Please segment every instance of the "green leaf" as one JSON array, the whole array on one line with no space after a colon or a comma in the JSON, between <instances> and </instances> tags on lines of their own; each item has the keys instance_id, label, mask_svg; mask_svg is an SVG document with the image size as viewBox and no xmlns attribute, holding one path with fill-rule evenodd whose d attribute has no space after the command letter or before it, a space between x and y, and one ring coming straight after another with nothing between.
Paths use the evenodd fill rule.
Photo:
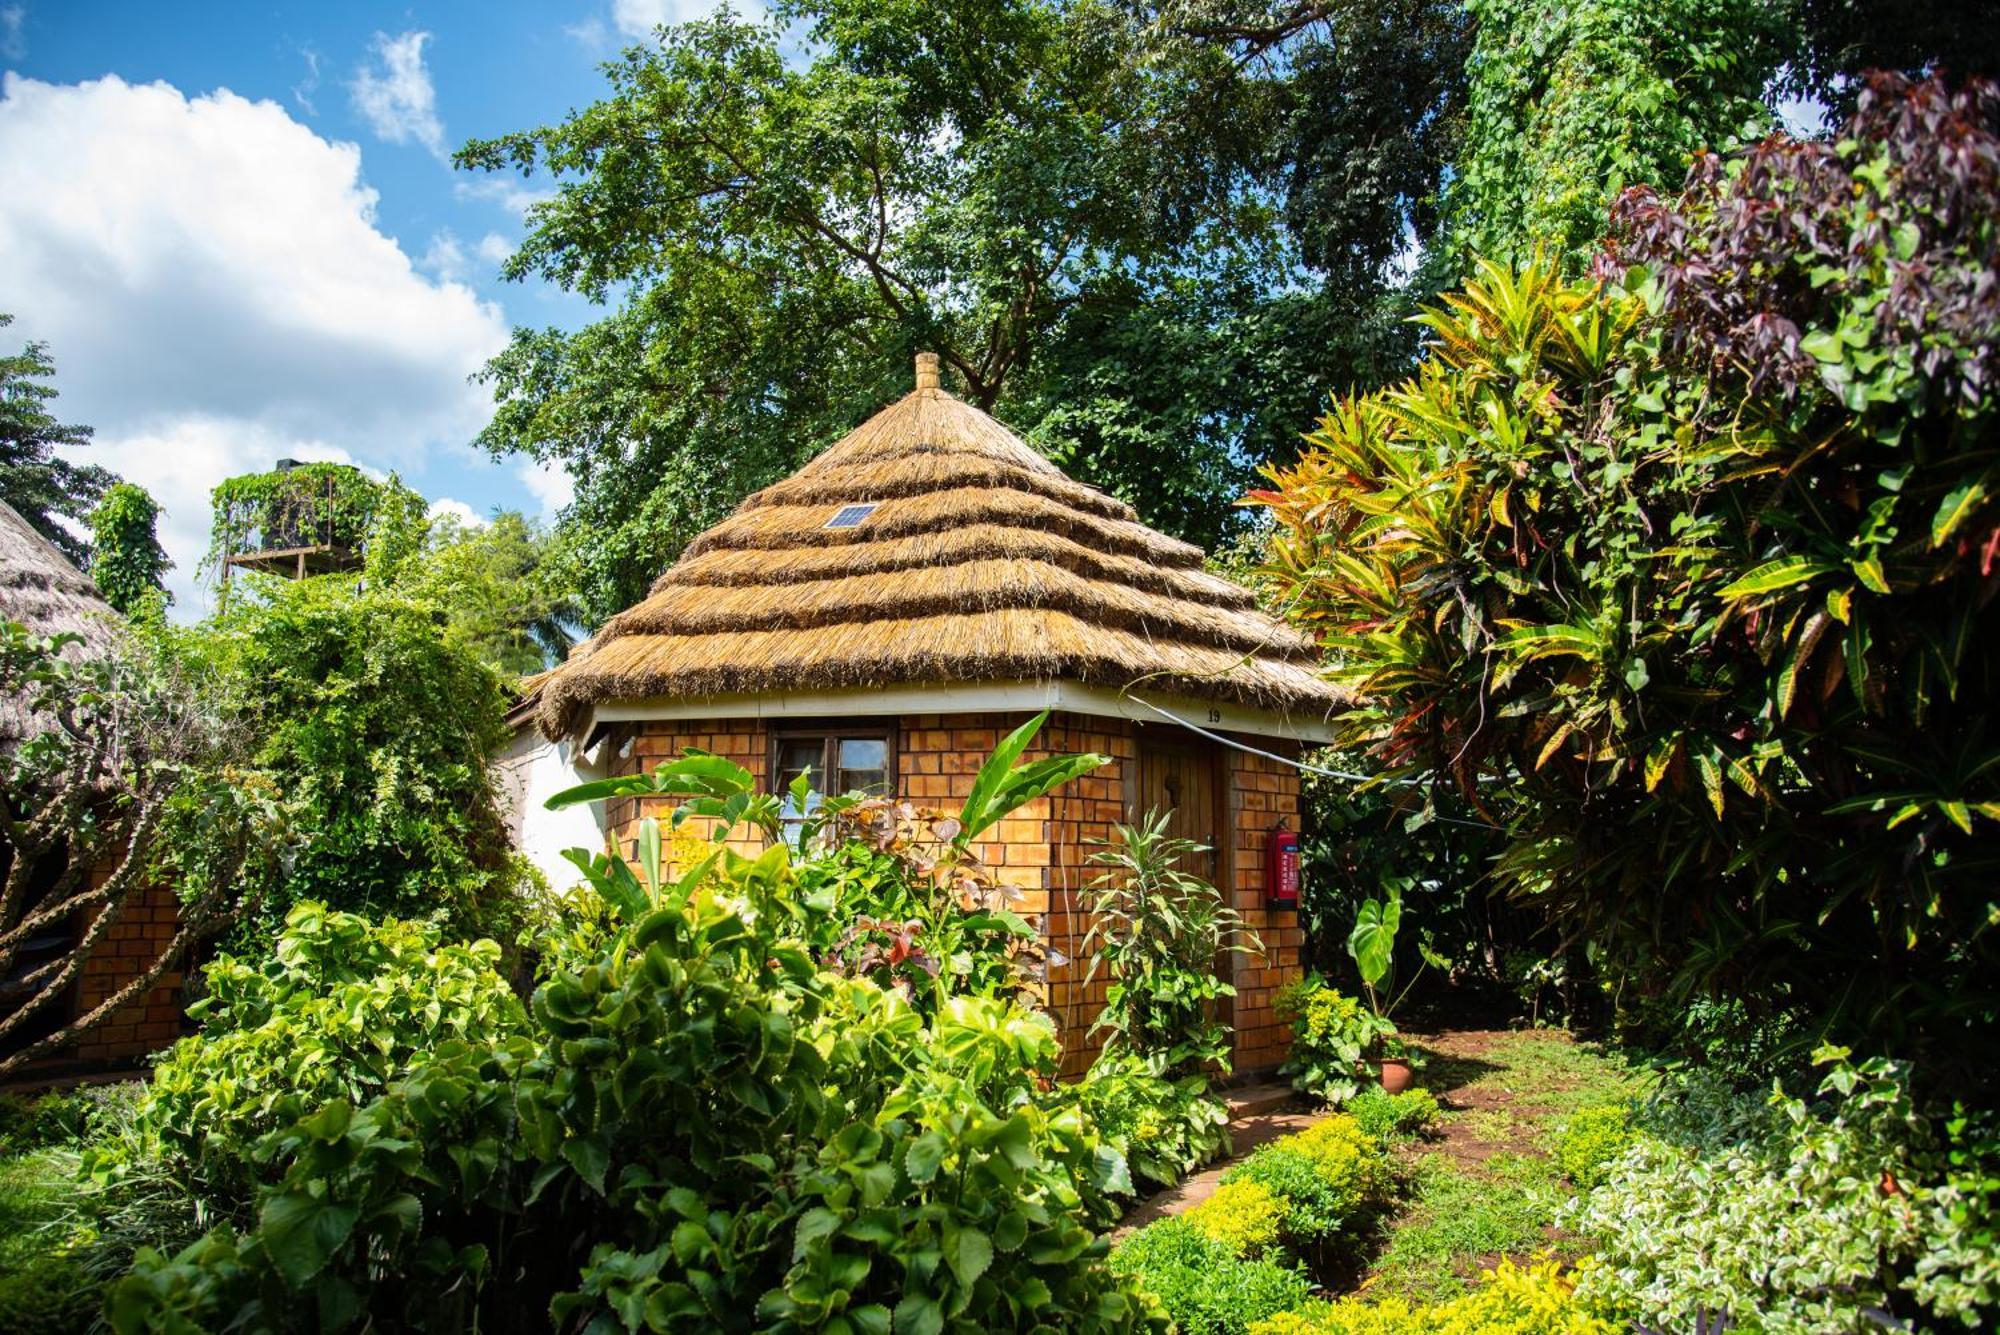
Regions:
<instances>
[{"instance_id":1,"label":"green leaf","mask_svg":"<svg viewBox=\"0 0 2000 1335\"><path fill-rule=\"evenodd\" d=\"M905 1152L904 1167L906 1174L913 1183L923 1184L931 1182L935 1177L948 1148L943 1137L934 1132L927 1132L912 1142Z\"/></svg>"},{"instance_id":2,"label":"green leaf","mask_svg":"<svg viewBox=\"0 0 2000 1335\"><path fill-rule=\"evenodd\" d=\"M598 1136L571 1137L563 1143L562 1154L578 1174L599 1194L603 1195L609 1162L608 1151Z\"/></svg>"},{"instance_id":3,"label":"green leaf","mask_svg":"<svg viewBox=\"0 0 2000 1335\"><path fill-rule=\"evenodd\" d=\"M1942 546L1950 537L1985 501L1988 495L1986 479L1982 478L1964 483L1947 494L1941 501L1932 523L1931 538L1933 547Z\"/></svg>"},{"instance_id":4,"label":"green leaf","mask_svg":"<svg viewBox=\"0 0 2000 1335\"><path fill-rule=\"evenodd\" d=\"M898 1304L894 1313L894 1335L937 1335L943 1329L943 1312L937 1300L921 1293L909 1293Z\"/></svg>"},{"instance_id":5,"label":"green leaf","mask_svg":"<svg viewBox=\"0 0 2000 1335\"><path fill-rule=\"evenodd\" d=\"M962 1227L946 1243L945 1260L962 1288L970 1289L991 1265L994 1253L993 1243L977 1228Z\"/></svg>"},{"instance_id":6,"label":"green leaf","mask_svg":"<svg viewBox=\"0 0 2000 1335\"><path fill-rule=\"evenodd\" d=\"M1393 949L1400 922L1401 892L1399 887L1391 886L1387 897L1383 900L1369 899L1361 905L1348 942L1349 953L1355 960L1363 980L1371 987L1376 986L1387 973L1393 958Z\"/></svg>"},{"instance_id":7,"label":"green leaf","mask_svg":"<svg viewBox=\"0 0 2000 1335\"><path fill-rule=\"evenodd\" d=\"M1785 589L1838 569L1837 565L1811 557L1791 556L1768 562L1756 567L1722 589L1719 596L1727 601L1760 596Z\"/></svg>"},{"instance_id":8,"label":"green leaf","mask_svg":"<svg viewBox=\"0 0 2000 1335\"><path fill-rule=\"evenodd\" d=\"M259 1214L259 1242L292 1287L301 1288L323 1269L350 1234L360 1211L355 1206L324 1201L306 1193L294 1191L278 1195L266 1202Z\"/></svg>"}]
</instances>

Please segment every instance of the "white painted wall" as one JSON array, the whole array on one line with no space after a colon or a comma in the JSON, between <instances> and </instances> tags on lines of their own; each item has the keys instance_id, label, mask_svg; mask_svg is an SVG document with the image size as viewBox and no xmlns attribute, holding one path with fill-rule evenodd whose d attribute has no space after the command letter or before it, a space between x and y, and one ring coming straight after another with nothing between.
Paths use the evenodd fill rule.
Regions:
<instances>
[{"instance_id":1,"label":"white painted wall","mask_svg":"<svg viewBox=\"0 0 2000 1335\"><path fill-rule=\"evenodd\" d=\"M583 804L552 812L544 805L548 796L581 782L604 777L603 757L581 754L574 741L549 742L532 724L519 728L494 762L495 788L515 846L547 878L551 891L565 891L580 878L575 866L562 856L564 849L580 847L599 852L605 847L604 803Z\"/></svg>"}]
</instances>

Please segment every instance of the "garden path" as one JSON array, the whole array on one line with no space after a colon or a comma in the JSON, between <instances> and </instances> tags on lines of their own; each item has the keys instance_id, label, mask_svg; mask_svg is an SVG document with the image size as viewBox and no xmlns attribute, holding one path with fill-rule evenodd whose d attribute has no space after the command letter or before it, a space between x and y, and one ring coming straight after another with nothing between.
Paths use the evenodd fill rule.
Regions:
<instances>
[{"instance_id":1,"label":"garden path","mask_svg":"<svg viewBox=\"0 0 2000 1335\"><path fill-rule=\"evenodd\" d=\"M1632 1073L1563 1030L1455 1030L1405 1034L1426 1057L1418 1082L1438 1097L1443 1111L1433 1136L1395 1149L1405 1187L1397 1206L1373 1226L1353 1277L1354 1288L1426 1299L1449 1297L1502 1256L1525 1260L1543 1252L1576 1256L1587 1247L1554 1228L1554 1213L1571 1191L1548 1154L1560 1121L1579 1107L1614 1100L1631 1089ZM1261 1086L1232 1095L1232 1156L1141 1203L1121 1224L1117 1236L1161 1217L1181 1213L1211 1196L1228 1168L1263 1144L1313 1125L1327 1116L1280 1087Z\"/></svg>"}]
</instances>

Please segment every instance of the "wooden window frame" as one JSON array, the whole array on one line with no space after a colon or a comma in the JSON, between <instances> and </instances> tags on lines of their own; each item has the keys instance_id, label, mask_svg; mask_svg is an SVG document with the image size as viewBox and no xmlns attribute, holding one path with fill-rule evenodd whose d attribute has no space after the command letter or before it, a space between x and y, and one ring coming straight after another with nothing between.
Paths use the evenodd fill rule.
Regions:
<instances>
[{"instance_id":1,"label":"wooden window frame","mask_svg":"<svg viewBox=\"0 0 2000 1335\"><path fill-rule=\"evenodd\" d=\"M876 720L844 718L819 721L801 721L769 730L767 746L767 773L771 792L782 799L780 761L783 746L787 741L818 740L822 741L822 759L829 775L834 772L832 749L841 740L880 740L885 741L887 797L898 796L900 739L898 722L893 719Z\"/></svg>"}]
</instances>

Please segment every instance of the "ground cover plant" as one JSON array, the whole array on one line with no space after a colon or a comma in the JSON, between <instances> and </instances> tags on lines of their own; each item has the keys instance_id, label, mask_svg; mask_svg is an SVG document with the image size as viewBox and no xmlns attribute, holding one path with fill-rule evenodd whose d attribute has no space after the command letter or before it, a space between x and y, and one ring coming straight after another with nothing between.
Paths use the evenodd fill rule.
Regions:
<instances>
[{"instance_id":1,"label":"ground cover plant","mask_svg":"<svg viewBox=\"0 0 2000 1335\"><path fill-rule=\"evenodd\" d=\"M1784 1333L1852 1330L1858 1313L1914 1329L1984 1328L2000 1303L2000 1254L1995 1251L1992 1123L1980 1118L1954 1119L1936 1130L1910 1105L1907 1069L1878 1059L1853 1066L1838 1049L1826 1052L1827 1076L1812 1100L1734 1091L1706 1077L1640 1107L1619 1155L1590 1169L1596 1184L1565 1216L1600 1240L1598 1260L1582 1281L1585 1292L1610 1307L1659 1326L1701 1311L1741 1326Z\"/></svg>"}]
</instances>

